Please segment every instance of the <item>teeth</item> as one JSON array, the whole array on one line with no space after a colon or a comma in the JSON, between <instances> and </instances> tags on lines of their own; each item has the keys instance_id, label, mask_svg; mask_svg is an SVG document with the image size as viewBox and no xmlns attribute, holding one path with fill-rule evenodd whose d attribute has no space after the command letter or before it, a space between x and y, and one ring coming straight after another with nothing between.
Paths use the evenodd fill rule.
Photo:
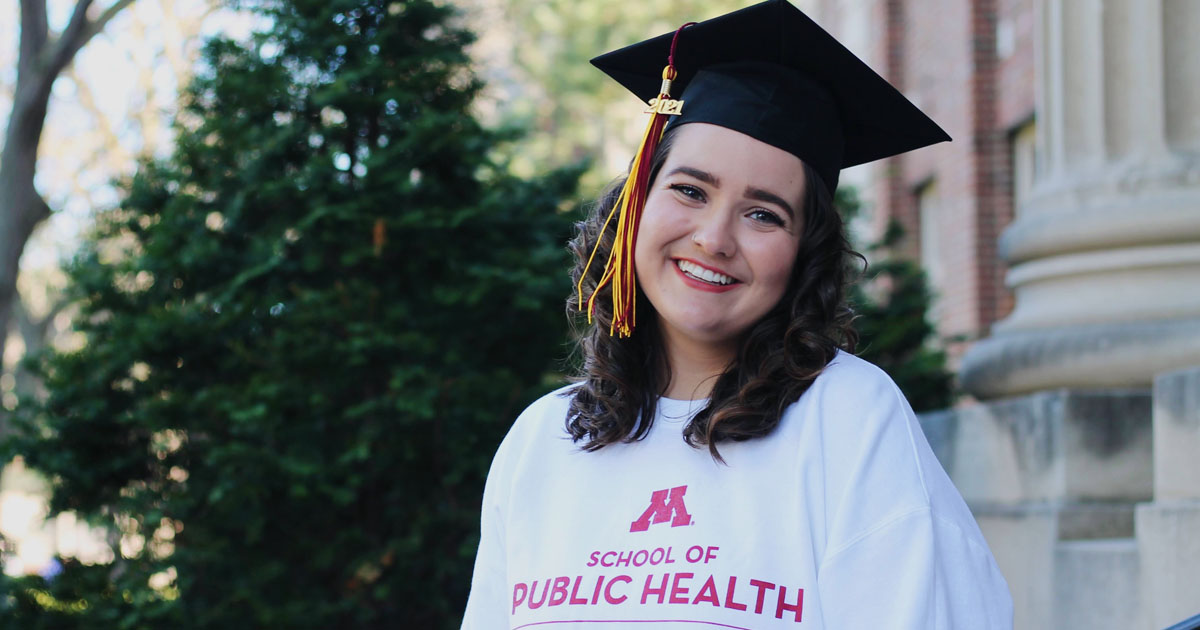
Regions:
<instances>
[{"instance_id":1,"label":"teeth","mask_svg":"<svg viewBox=\"0 0 1200 630\"><path fill-rule=\"evenodd\" d=\"M717 273L685 260L678 260L677 265L685 274L710 283L724 285L732 284L734 279L723 274Z\"/></svg>"}]
</instances>

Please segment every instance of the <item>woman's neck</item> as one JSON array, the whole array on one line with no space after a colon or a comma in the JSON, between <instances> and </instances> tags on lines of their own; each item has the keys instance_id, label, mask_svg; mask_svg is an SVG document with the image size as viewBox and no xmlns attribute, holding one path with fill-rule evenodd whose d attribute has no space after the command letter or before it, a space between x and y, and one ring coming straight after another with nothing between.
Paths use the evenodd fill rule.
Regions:
<instances>
[{"instance_id":1,"label":"woman's neck","mask_svg":"<svg viewBox=\"0 0 1200 630\"><path fill-rule=\"evenodd\" d=\"M662 342L670 372L670 380L662 394L668 398L690 400L708 398L717 379L725 371L736 356L736 345L728 345L710 344L688 339L682 339L667 330L663 330Z\"/></svg>"}]
</instances>

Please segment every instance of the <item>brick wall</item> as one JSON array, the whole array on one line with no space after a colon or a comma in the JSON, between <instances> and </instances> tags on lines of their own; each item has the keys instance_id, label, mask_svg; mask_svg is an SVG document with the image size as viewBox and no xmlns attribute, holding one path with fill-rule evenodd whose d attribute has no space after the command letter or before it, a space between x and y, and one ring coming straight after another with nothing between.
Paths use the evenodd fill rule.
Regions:
<instances>
[{"instance_id":1,"label":"brick wall","mask_svg":"<svg viewBox=\"0 0 1200 630\"><path fill-rule=\"evenodd\" d=\"M997 237L1013 218L1012 193L1011 132L1031 118L1034 107L1033 0L821 0L815 18L837 37L868 44L850 47L933 118L955 139L874 165L866 198L873 200L876 229L892 217L906 227L907 239L900 250L903 255L919 258L921 234L938 239L939 297L936 326L955 363L972 340L988 335L991 325L1012 310L1012 295L1004 286L1005 269L996 252ZM916 195L921 189L934 191L935 199L925 201L936 208L937 225L922 227Z\"/></svg>"},{"instance_id":2,"label":"brick wall","mask_svg":"<svg viewBox=\"0 0 1200 630\"><path fill-rule=\"evenodd\" d=\"M936 315L938 331L955 362L966 347L960 342L950 340L977 338L980 330L978 260L976 232L978 203L975 177L978 157L973 148L973 54L971 36L971 3L960 0L904 0L903 22L894 26L903 34L893 42L904 48L905 78L904 93L945 129L954 140L902 156L905 178L892 184L900 189L891 197L901 195L912 196L919 187L928 182L935 183L936 199L926 201L936 209L937 225L912 231L915 240L920 233L937 239L938 266L941 271ZM908 208L885 208L887 214L900 217Z\"/></svg>"}]
</instances>

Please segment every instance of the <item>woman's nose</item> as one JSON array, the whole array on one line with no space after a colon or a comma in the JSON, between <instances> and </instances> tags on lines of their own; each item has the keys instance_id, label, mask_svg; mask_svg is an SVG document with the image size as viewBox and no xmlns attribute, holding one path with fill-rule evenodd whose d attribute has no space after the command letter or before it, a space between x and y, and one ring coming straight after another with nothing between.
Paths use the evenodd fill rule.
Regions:
<instances>
[{"instance_id":1,"label":"woman's nose","mask_svg":"<svg viewBox=\"0 0 1200 630\"><path fill-rule=\"evenodd\" d=\"M725 212L721 212L715 210L708 212L699 218L691 237L693 243L707 254L717 257L731 257L736 253L737 247L730 222Z\"/></svg>"}]
</instances>

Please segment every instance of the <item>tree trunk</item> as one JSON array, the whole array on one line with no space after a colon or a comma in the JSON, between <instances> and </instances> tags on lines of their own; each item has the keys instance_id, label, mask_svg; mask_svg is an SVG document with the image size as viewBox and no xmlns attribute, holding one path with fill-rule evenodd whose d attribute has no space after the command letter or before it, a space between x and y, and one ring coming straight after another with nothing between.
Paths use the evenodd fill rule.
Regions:
<instances>
[{"instance_id":1,"label":"tree trunk","mask_svg":"<svg viewBox=\"0 0 1200 630\"><path fill-rule=\"evenodd\" d=\"M116 15L135 0L117 0L94 20L88 20L87 14L93 0L77 0L72 16L61 34L51 39L47 23L46 0L20 0L21 21L17 81L0 158L0 358L4 354L14 306L19 262L25 246L34 229L50 215L50 208L34 186L38 151L53 83L74 58L78 51Z\"/></svg>"}]
</instances>

